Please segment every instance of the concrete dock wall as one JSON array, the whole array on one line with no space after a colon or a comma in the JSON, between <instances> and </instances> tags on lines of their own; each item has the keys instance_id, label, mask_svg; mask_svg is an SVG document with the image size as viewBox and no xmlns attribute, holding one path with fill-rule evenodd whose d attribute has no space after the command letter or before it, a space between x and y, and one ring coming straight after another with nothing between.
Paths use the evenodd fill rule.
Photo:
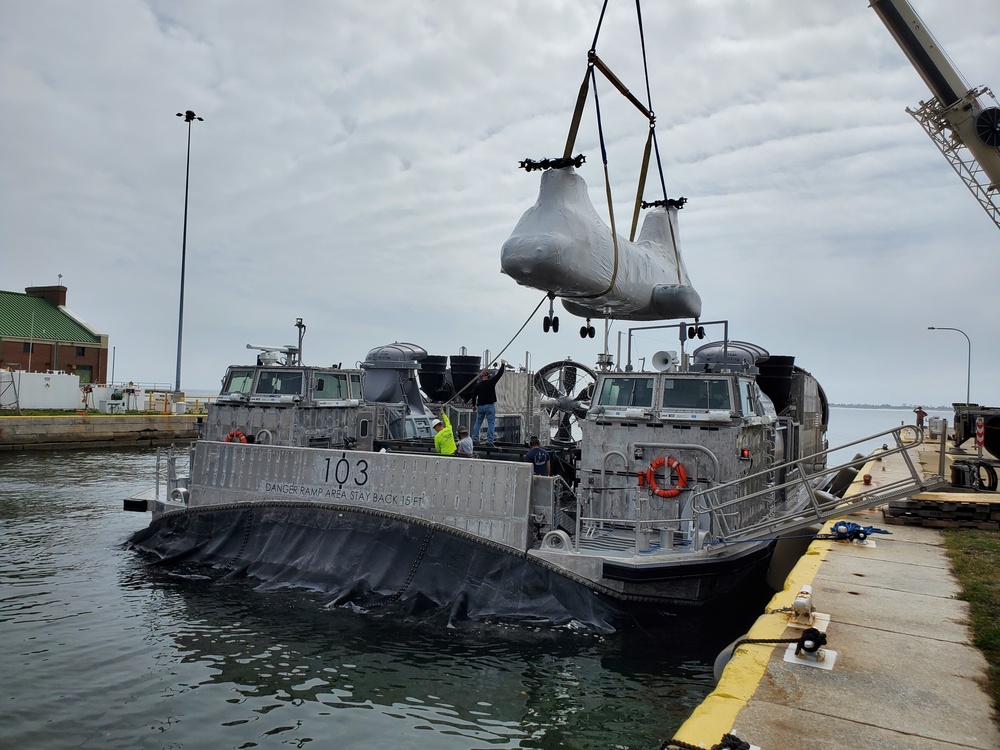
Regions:
<instances>
[{"instance_id":1,"label":"concrete dock wall","mask_svg":"<svg viewBox=\"0 0 1000 750\"><path fill-rule=\"evenodd\" d=\"M0 416L0 451L49 450L72 448L111 448L144 447L174 443L185 443L197 439L203 417L195 415L165 415L144 414L140 415L78 415L56 416Z\"/></svg>"},{"instance_id":2,"label":"concrete dock wall","mask_svg":"<svg viewBox=\"0 0 1000 750\"><path fill-rule=\"evenodd\" d=\"M676 740L709 749L727 733L764 750L807 747L813 750L873 749L932 750L1000 748L1000 732L986 688L988 664L969 631L970 615L938 529L897 524L863 543L815 539L746 636L765 643L744 644L733 650L718 685L675 734ZM816 609L826 614L829 623L815 626L826 633L836 657L825 670L785 656L787 645L774 641L802 636L802 629L793 629L788 611L803 586L809 586ZM868 460L845 496L856 494L867 475L875 486L890 484L907 473L901 454ZM926 476L938 470L942 445L920 448L918 464ZM957 490L914 494L914 500L953 494L955 505L997 494ZM861 526L880 526L884 521L884 507L843 516ZM821 531L829 535L835 522L830 520Z\"/></svg>"}]
</instances>

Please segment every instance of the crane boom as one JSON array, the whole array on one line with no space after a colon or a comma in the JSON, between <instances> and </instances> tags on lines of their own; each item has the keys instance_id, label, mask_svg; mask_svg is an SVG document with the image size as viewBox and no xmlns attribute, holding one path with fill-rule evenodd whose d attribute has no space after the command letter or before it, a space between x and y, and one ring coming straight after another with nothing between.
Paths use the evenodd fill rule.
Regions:
<instances>
[{"instance_id":1,"label":"crane boom","mask_svg":"<svg viewBox=\"0 0 1000 750\"><path fill-rule=\"evenodd\" d=\"M907 1L874 0L871 5L918 73L941 104L948 106L955 104L971 88L949 59Z\"/></svg>"},{"instance_id":2,"label":"crane boom","mask_svg":"<svg viewBox=\"0 0 1000 750\"><path fill-rule=\"evenodd\" d=\"M1000 107L987 87L971 88L940 46L907 0L871 0L871 6L934 96L931 100L921 102L919 108L907 110L921 125L996 224L1000 228L1000 208L995 201L1000 185ZM994 104L986 107L982 100L988 96Z\"/></svg>"}]
</instances>

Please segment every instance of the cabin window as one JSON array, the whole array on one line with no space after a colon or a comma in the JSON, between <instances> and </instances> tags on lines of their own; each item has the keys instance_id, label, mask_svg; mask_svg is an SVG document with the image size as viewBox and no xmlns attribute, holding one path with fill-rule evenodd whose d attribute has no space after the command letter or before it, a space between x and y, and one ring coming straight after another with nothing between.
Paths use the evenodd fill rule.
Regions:
<instances>
[{"instance_id":1,"label":"cabin window","mask_svg":"<svg viewBox=\"0 0 1000 750\"><path fill-rule=\"evenodd\" d=\"M743 380L739 380L739 390L742 414L746 416L752 415L756 413L755 403L754 402L752 385L751 381Z\"/></svg>"},{"instance_id":2,"label":"cabin window","mask_svg":"<svg viewBox=\"0 0 1000 750\"><path fill-rule=\"evenodd\" d=\"M664 378L663 407L669 409L730 410L732 405L728 381L720 379Z\"/></svg>"},{"instance_id":3,"label":"cabin window","mask_svg":"<svg viewBox=\"0 0 1000 750\"><path fill-rule=\"evenodd\" d=\"M355 373L349 376L350 378L351 398L356 399L362 399L362 395L361 374Z\"/></svg>"},{"instance_id":4,"label":"cabin window","mask_svg":"<svg viewBox=\"0 0 1000 750\"><path fill-rule=\"evenodd\" d=\"M599 405L617 407L651 407L653 395L653 378L629 378L609 377L604 380L598 402Z\"/></svg>"},{"instance_id":5,"label":"cabin window","mask_svg":"<svg viewBox=\"0 0 1000 750\"><path fill-rule=\"evenodd\" d=\"M222 394L239 393L250 393L253 380L253 371L249 369L245 370L231 370L228 374L222 390Z\"/></svg>"},{"instance_id":6,"label":"cabin window","mask_svg":"<svg viewBox=\"0 0 1000 750\"><path fill-rule=\"evenodd\" d=\"M302 395L303 373L299 371L273 370L266 370L261 372L255 392L260 395Z\"/></svg>"},{"instance_id":7,"label":"cabin window","mask_svg":"<svg viewBox=\"0 0 1000 750\"><path fill-rule=\"evenodd\" d=\"M364 438L368 437L370 429L370 421L367 419L361 419L359 427L359 432L361 437Z\"/></svg>"},{"instance_id":8,"label":"cabin window","mask_svg":"<svg viewBox=\"0 0 1000 750\"><path fill-rule=\"evenodd\" d=\"M314 398L320 400L326 399L331 400L344 400L350 398L348 379L345 374L322 373L317 376L314 392Z\"/></svg>"}]
</instances>

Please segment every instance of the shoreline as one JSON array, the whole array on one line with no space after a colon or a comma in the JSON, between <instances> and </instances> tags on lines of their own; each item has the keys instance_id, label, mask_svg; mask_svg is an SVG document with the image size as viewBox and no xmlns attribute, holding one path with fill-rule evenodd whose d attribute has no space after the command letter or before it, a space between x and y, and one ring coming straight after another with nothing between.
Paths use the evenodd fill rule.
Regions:
<instances>
[{"instance_id":1,"label":"shoreline","mask_svg":"<svg viewBox=\"0 0 1000 750\"><path fill-rule=\"evenodd\" d=\"M75 449L144 448L197 439L204 416L195 414L176 415L172 414L68 414L61 416L56 415L36 416L0 416L0 453L11 452Z\"/></svg>"}]
</instances>

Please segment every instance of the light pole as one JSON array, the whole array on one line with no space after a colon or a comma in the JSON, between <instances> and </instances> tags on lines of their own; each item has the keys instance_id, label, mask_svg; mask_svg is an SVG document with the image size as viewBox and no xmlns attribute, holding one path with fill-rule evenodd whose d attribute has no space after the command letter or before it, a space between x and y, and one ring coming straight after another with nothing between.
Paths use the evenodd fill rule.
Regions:
<instances>
[{"instance_id":1,"label":"light pole","mask_svg":"<svg viewBox=\"0 0 1000 750\"><path fill-rule=\"evenodd\" d=\"M967 391L966 404L970 403L971 367L971 340L967 334L960 329L952 327L928 327L928 330L947 330L959 332L966 338L968 345L967 376Z\"/></svg>"},{"instance_id":2,"label":"light pole","mask_svg":"<svg viewBox=\"0 0 1000 750\"><path fill-rule=\"evenodd\" d=\"M190 163L191 126L193 120L203 121L202 117L197 116L193 111L188 110L183 113L177 113L177 117L183 117L188 126L186 171L183 226L182 249L179 303L179 310L175 388L176 393L180 391L183 318L185 271L186 259L186 241L189 185Z\"/></svg>"}]
</instances>

